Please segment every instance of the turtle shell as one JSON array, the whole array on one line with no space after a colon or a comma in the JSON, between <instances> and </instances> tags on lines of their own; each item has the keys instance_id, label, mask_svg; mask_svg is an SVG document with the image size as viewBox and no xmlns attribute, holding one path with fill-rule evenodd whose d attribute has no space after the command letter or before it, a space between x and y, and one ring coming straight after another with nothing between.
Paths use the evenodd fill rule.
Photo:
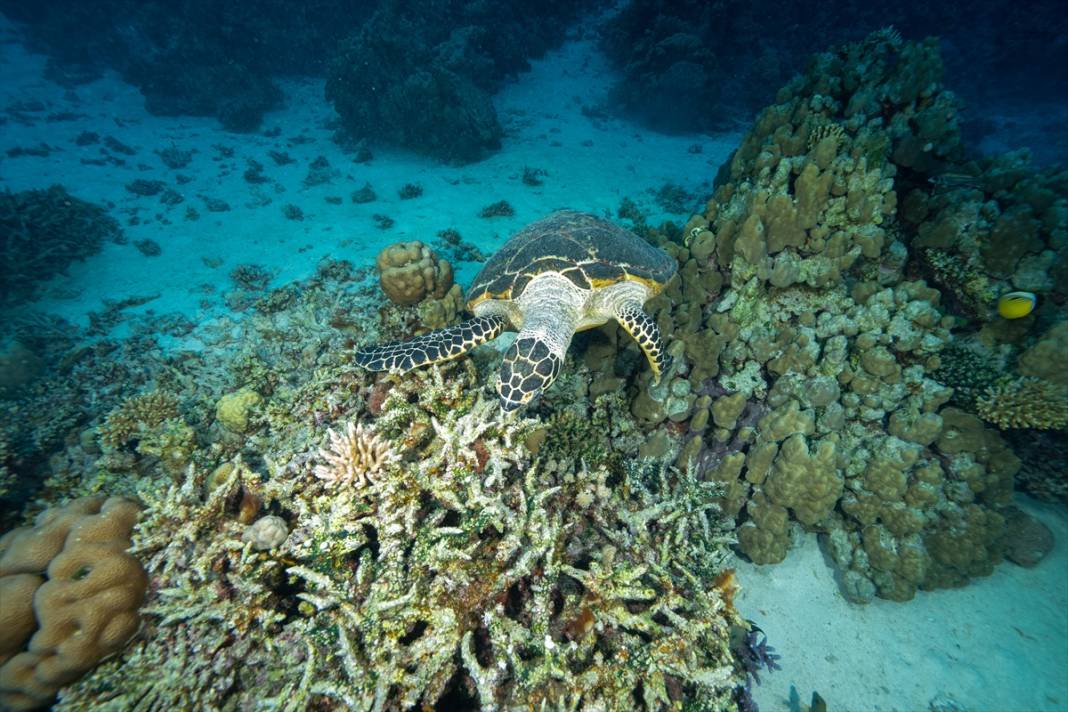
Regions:
<instances>
[{"instance_id":1,"label":"turtle shell","mask_svg":"<svg viewBox=\"0 0 1068 712\"><path fill-rule=\"evenodd\" d=\"M531 224L513 236L488 260L474 280L466 295L469 308L486 299L510 300L518 297L533 277L550 272L560 273L581 289L595 289L628 280L639 282L649 287L652 294L657 293L676 271L676 260L631 232L591 214L569 210L560 210Z\"/></svg>"}]
</instances>

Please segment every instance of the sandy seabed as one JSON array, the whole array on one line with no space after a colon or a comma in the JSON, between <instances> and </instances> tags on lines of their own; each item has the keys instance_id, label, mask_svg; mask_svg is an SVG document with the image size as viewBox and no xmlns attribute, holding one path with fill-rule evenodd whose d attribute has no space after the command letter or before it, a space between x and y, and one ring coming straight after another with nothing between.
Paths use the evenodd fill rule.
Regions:
<instances>
[{"instance_id":1,"label":"sandy seabed","mask_svg":"<svg viewBox=\"0 0 1068 712\"><path fill-rule=\"evenodd\" d=\"M743 589L736 600L739 609L766 632L770 644L782 655L782 669L762 676L753 696L764 712L799 708L790 699L808 702L817 690L833 712L955 712L1034 712L1068 710L1068 514L1062 506L1048 505L1017 493L1016 505L1051 528L1056 542L1054 550L1032 570L1004 561L989 577L973 579L965 588L918 593L912 601L902 603L880 600L864 605L850 603L840 595L833 571L813 534L803 534L783 563L766 567L738 561L737 572Z\"/></svg>"}]
</instances>

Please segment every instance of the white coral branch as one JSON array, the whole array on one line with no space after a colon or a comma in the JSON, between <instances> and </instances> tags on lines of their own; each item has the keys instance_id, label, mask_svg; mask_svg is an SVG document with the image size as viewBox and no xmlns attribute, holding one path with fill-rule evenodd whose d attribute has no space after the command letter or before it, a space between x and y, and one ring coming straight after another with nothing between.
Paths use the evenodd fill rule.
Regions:
<instances>
[{"instance_id":1,"label":"white coral branch","mask_svg":"<svg viewBox=\"0 0 1068 712\"><path fill-rule=\"evenodd\" d=\"M320 449L319 455L324 462L314 467L314 474L328 485L349 484L362 488L373 482L372 475L383 472L394 457L388 443L377 434L359 424L355 424L350 422L342 432L329 429L330 442L327 447Z\"/></svg>"}]
</instances>

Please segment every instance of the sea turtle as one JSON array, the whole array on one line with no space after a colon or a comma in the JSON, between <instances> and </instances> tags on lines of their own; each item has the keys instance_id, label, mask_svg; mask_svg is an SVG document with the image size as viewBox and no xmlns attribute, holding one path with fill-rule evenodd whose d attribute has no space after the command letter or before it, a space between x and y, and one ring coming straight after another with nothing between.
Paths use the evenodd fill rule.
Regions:
<instances>
[{"instance_id":1,"label":"sea turtle","mask_svg":"<svg viewBox=\"0 0 1068 712\"><path fill-rule=\"evenodd\" d=\"M509 411L529 403L552 383L558 375L573 334L616 319L641 346L657 379L669 363L656 322L643 311L643 303L660 292L676 270L675 259L630 232L591 214L563 209L533 223L509 239L484 265L466 294L467 308L475 317L460 324L434 331L405 342L373 346L356 351L356 363L372 371L408 370L419 366L453 359L509 330L519 332L503 359L497 385L502 409Z\"/></svg>"}]
</instances>

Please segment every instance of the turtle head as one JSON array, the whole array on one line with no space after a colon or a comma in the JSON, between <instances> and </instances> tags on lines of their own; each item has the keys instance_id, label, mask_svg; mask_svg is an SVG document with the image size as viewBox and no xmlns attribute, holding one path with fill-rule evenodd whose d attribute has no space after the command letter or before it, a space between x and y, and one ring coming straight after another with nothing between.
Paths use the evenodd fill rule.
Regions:
<instances>
[{"instance_id":1,"label":"turtle head","mask_svg":"<svg viewBox=\"0 0 1068 712\"><path fill-rule=\"evenodd\" d=\"M528 404L543 392L555 379L559 373L563 362L563 356L556 351L548 341L533 335L520 334L505 354L499 375L497 386L502 409L506 411L512 411Z\"/></svg>"}]
</instances>

